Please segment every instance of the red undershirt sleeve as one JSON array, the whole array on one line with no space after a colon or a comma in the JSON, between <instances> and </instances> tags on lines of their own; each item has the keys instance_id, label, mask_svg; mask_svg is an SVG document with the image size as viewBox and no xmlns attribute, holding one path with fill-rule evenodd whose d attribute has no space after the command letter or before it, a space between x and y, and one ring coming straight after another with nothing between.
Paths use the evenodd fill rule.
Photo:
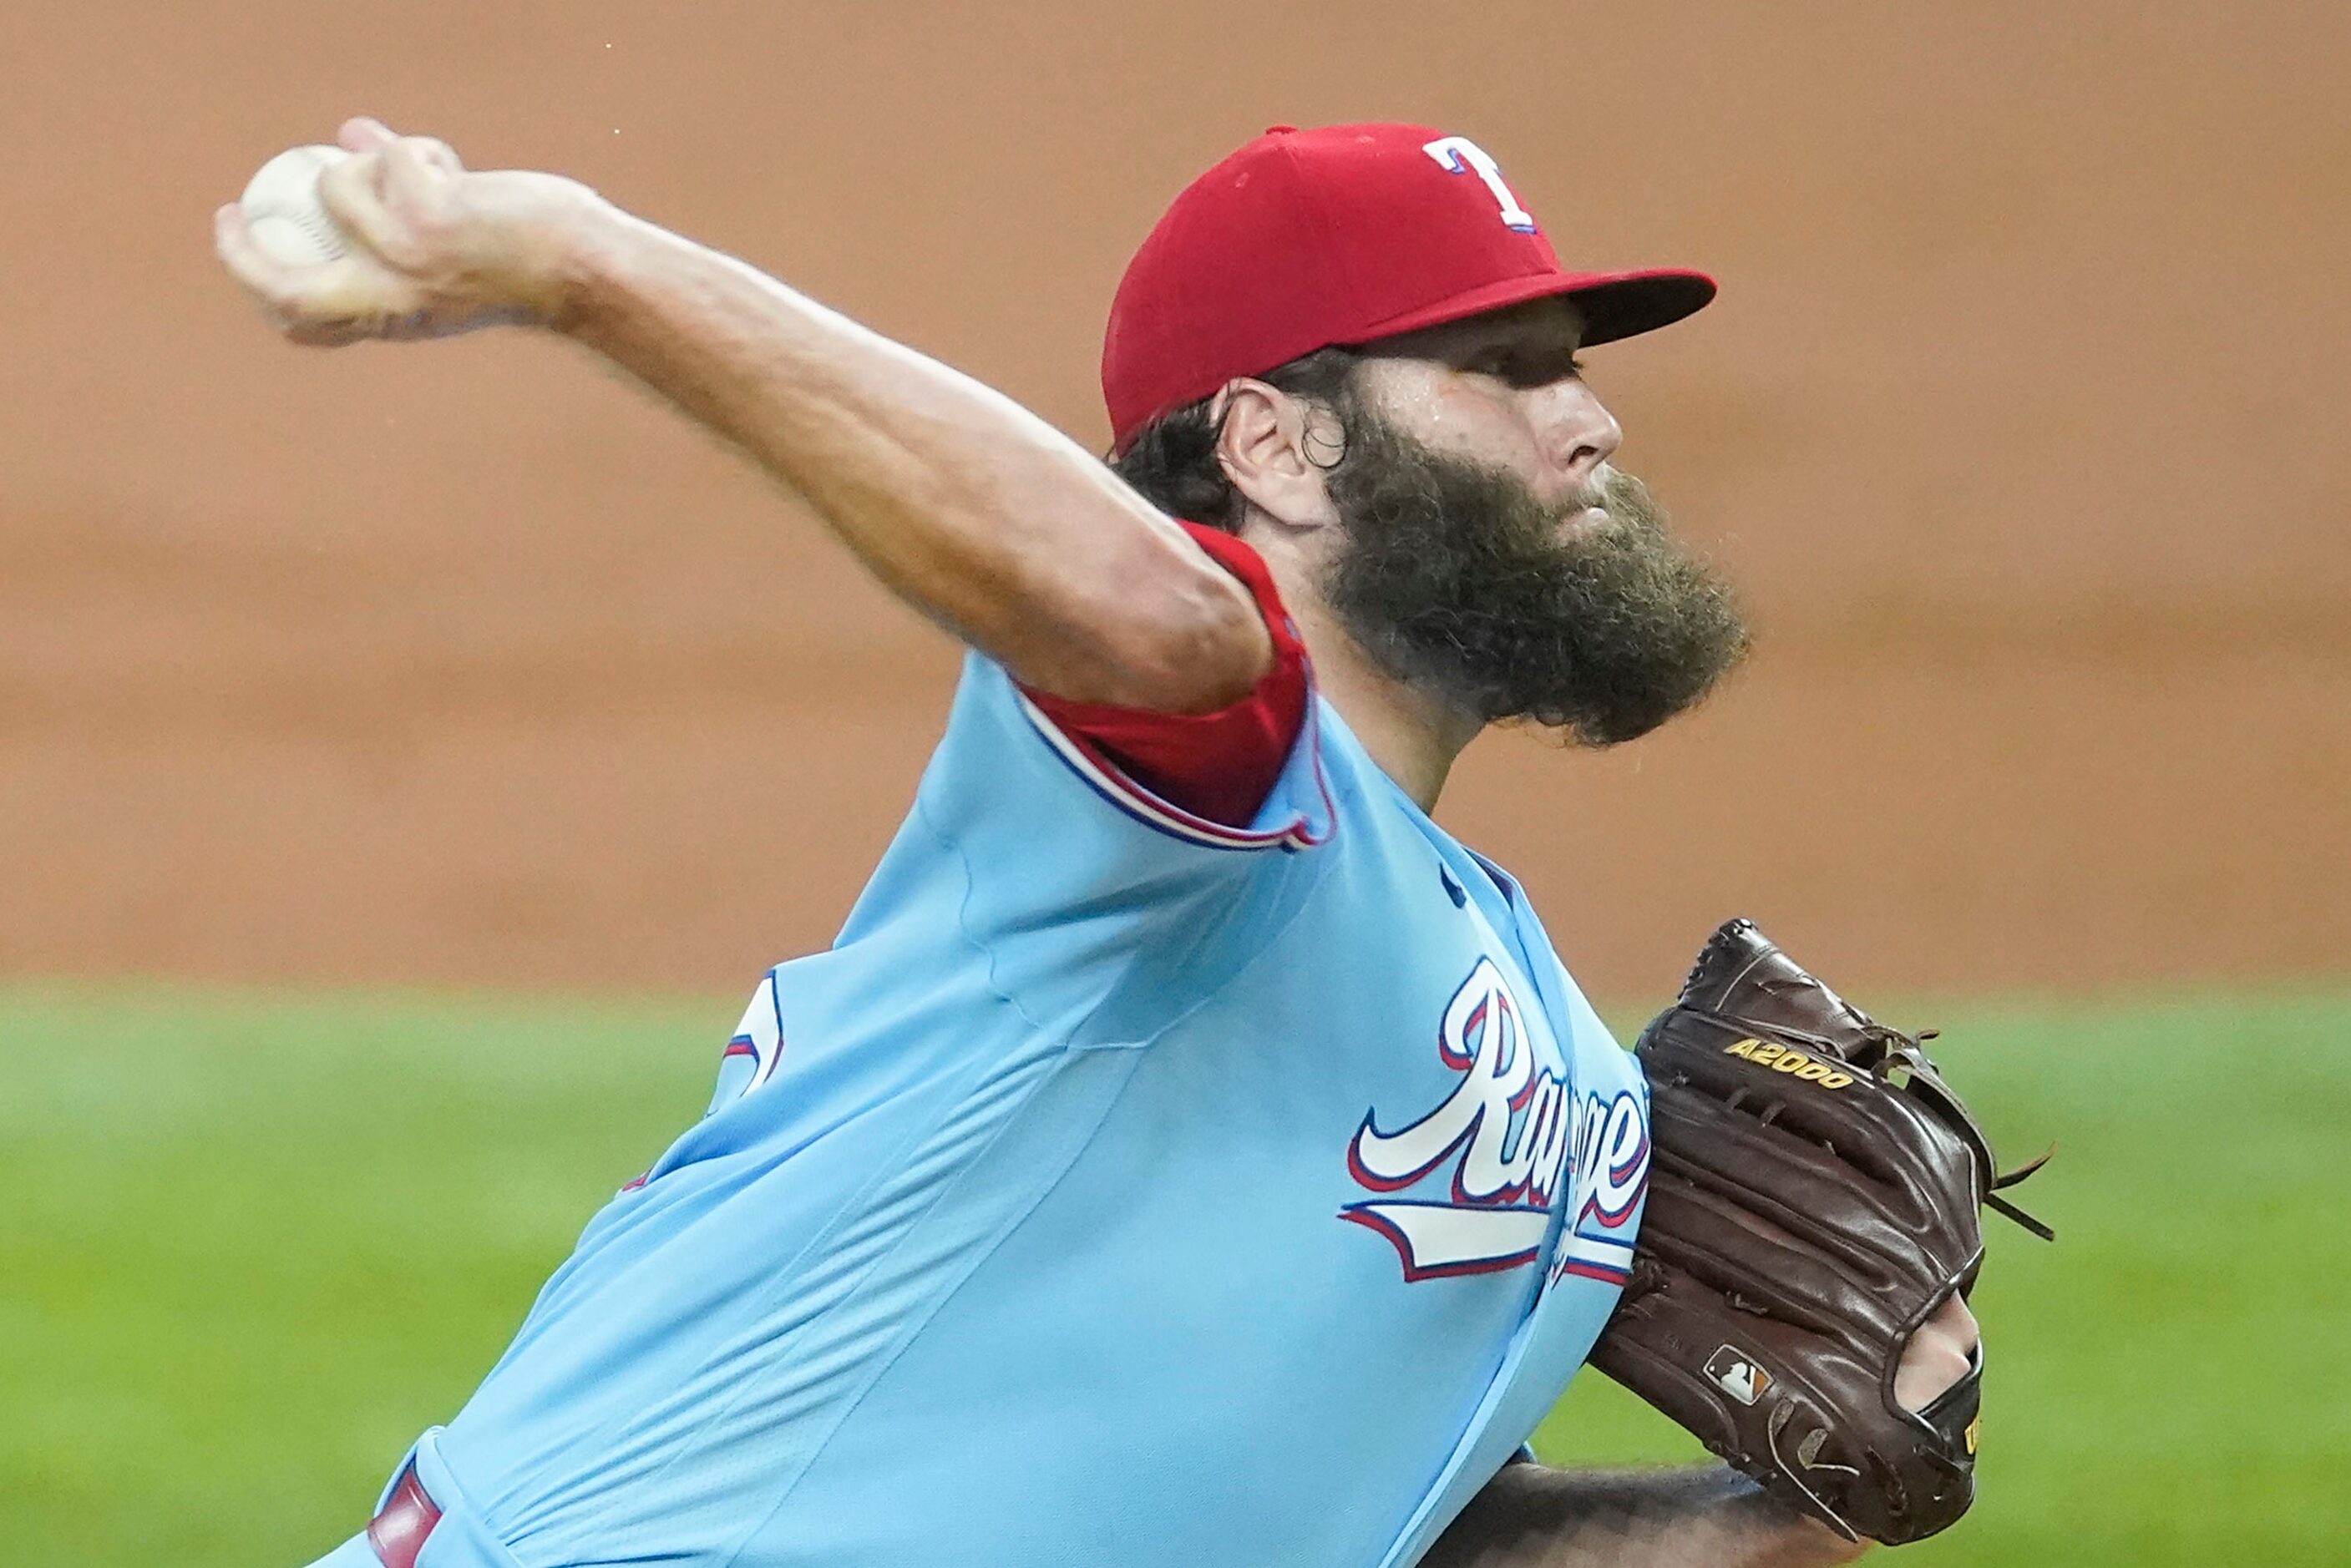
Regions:
<instances>
[{"instance_id":1,"label":"red undershirt sleeve","mask_svg":"<svg viewBox=\"0 0 2351 1568\"><path fill-rule=\"evenodd\" d=\"M1273 662L1250 692L1228 707L1206 714L1178 714L1073 701L1023 688L1024 696L1074 742L1172 805L1225 826L1247 827L1279 779L1305 721L1310 682L1306 653L1263 560L1254 549L1227 533L1184 522L1188 535L1250 590L1273 642Z\"/></svg>"}]
</instances>

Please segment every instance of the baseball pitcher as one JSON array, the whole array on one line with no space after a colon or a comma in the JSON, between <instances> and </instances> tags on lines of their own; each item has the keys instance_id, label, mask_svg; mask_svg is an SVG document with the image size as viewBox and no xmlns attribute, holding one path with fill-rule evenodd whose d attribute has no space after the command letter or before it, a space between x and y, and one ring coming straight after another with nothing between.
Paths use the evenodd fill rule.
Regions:
<instances>
[{"instance_id":1,"label":"baseball pitcher","mask_svg":"<svg viewBox=\"0 0 2351 1568\"><path fill-rule=\"evenodd\" d=\"M300 344L427 338L506 323L567 337L612 361L790 487L870 572L968 648L946 731L900 829L831 947L766 975L723 1054L709 1113L594 1218L477 1392L396 1464L372 1521L319 1568L513 1568L646 1562L708 1568L1397 1568L1415 1563L1800 1565L1844 1561L1857 1546L1729 1469L1617 1478L1543 1469L1520 1447L1593 1346L1631 1272L1652 1156L1648 1085L1570 979L1520 884L1430 818L1452 762L1488 723L1522 720L1597 746L1635 739L1700 700L1747 640L1727 588L1677 547L1640 483L1614 465L1621 431L1581 373L1582 350L1681 319L1715 293L1698 273L1570 271L1492 156L1443 129L1381 123L1267 131L1186 187L1141 246L1115 294L1101 365L1116 453L1109 465L991 389L554 174L468 171L447 145L355 119L319 194L352 254L311 266L272 261L232 205L217 215L219 254L283 336ZM1974 1325L1952 1293L1896 1349L1908 1407L1972 1375Z\"/></svg>"}]
</instances>

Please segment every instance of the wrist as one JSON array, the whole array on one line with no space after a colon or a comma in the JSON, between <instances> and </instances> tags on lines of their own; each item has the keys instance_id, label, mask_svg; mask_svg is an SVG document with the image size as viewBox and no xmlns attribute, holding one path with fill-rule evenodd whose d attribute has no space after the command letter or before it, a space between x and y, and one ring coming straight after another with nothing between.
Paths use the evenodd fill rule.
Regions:
<instances>
[{"instance_id":1,"label":"wrist","mask_svg":"<svg viewBox=\"0 0 2351 1568\"><path fill-rule=\"evenodd\" d=\"M565 180L521 219L510 244L515 259L508 287L517 315L534 324L564 334L575 334L615 275L614 257L625 230L636 221L586 185Z\"/></svg>"},{"instance_id":2,"label":"wrist","mask_svg":"<svg viewBox=\"0 0 2351 1568\"><path fill-rule=\"evenodd\" d=\"M1823 1521L1783 1502L1750 1481L1752 1490L1733 1501L1726 1511L1735 1514L1751 1537L1759 1541L1759 1550L1748 1562L1750 1568L1836 1568L1858 1560L1873 1543L1865 1540L1848 1541Z\"/></svg>"}]
</instances>

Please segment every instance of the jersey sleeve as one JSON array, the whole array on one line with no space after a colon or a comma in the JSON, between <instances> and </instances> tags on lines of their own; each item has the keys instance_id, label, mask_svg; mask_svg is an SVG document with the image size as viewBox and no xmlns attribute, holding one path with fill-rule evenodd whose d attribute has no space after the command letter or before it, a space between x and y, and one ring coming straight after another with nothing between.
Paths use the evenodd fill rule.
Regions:
<instances>
[{"instance_id":1,"label":"jersey sleeve","mask_svg":"<svg viewBox=\"0 0 2351 1568\"><path fill-rule=\"evenodd\" d=\"M1179 714L1074 701L1023 688L1023 697L1092 768L1118 785L1210 824L1244 828L1255 819L1295 745L1306 715L1311 681L1305 649L1263 560L1251 547L1229 535L1189 523L1181 524L1196 543L1249 590L1272 641L1272 663L1251 691L1226 708L1204 714Z\"/></svg>"}]
</instances>

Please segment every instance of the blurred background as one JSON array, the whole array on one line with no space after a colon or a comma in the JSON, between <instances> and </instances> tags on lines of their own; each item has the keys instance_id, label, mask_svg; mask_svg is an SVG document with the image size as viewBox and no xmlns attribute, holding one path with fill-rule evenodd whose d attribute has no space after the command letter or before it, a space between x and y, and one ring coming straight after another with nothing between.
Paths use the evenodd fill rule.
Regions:
<instances>
[{"instance_id":1,"label":"blurred background","mask_svg":"<svg viewBox=\"0 0 2351 1568\"><path fill-rule=\"evenodd\" d=\"M1983 1311L1996 1341L1985 1502L1917 1563L2351 1561L2351 1262L2342 1207L2351 1115L2351 540L2342 258L2351 247L2351 25L2335 4L1343 5L519 3L21 4L0 10L0 1532L37 1562L299 1563L352 1530L413 1432L455 1409L590 1210L698 1111L741 996L771 961L826 943L903 810L943 713L956 656L747 467L566 344L518 334L320 354L278 344L213 262L207 217L269 155L361 111L448 138L474 165L557 168L1008 390L1099 450L1098 332L1123 258L1184 182L1270 122L1426 119L1480 140L1571 265L1702 266L1725 291L1691 322L1587 357L1628 438L1621 456L1749 590L1760 654L1706 711L1605 755L1497 733L1458 771L1444 819L1528 882L1571 969L1628 1029L1664 999L1714 923L1742 912L1881 1014L1951 1030L1950 1064L2012 1157L2067 1145L2034 1195L2065 1237L2052 1250L1996 1237ZM1584 1379L1541 1440L1555 1461L1673 1455L1677 1438Z\"/></svg>"}]
</instances>

